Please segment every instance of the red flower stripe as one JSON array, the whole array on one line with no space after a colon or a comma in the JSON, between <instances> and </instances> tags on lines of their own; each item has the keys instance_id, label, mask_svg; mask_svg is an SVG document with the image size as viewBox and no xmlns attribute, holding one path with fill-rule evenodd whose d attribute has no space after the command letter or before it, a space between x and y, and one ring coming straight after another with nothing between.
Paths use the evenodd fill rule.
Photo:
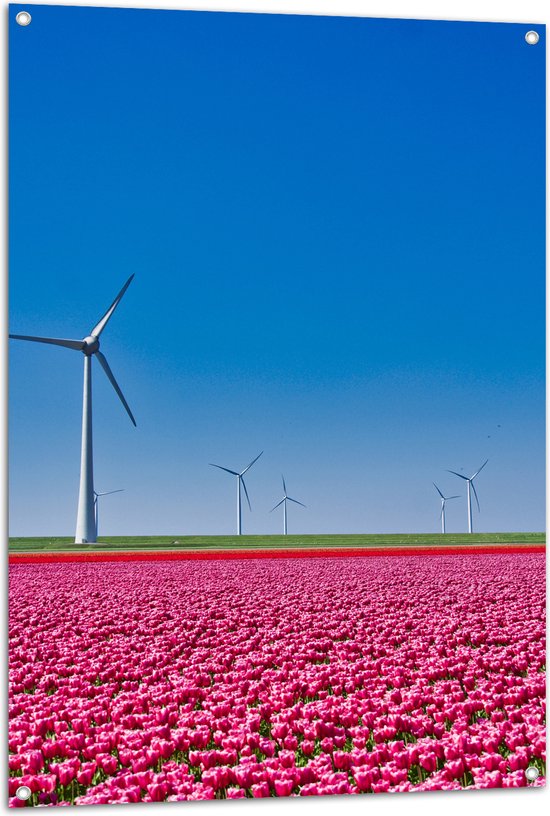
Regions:
<instances>
[{"instance_id":1,"label":"red flower stripe","mask_svg":"<svg viewBox=\"0 0 550 816\"><path fill-rule=\"evenodd\" d=\"M137 561L183 561L238 560L297 558L400 556L511 554L528 554L545 552L545 545L497 545L437 547L391 548L302 549L298 550L218 550L204 551L160 550L156 551L62 552L9 553L9 564L16 564L79 562L95 563Z\"/></svg>"}]
</instances>

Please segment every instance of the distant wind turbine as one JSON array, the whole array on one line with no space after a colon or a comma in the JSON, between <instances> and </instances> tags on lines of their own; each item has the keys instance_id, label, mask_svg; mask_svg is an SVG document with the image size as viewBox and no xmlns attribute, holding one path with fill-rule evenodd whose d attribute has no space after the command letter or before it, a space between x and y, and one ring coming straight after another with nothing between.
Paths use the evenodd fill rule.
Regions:
<instances>
[{"instance_id":1,"label":"distant wind turbine","mask_svg":"<svg viewBox=\"0 0 550 816\"><path fill-rule=\"evenodd\" d=\"M307 506L300 502L288 496L285 481L282 475L282 480L284 496L272 509L270 512L272 512L276 509L282 504L283 506L284 531L284 535L287 535L287 501L290 501L299 505L305 508Z\"/></svg>"},{"instance_id":2,"label":"distant wind turbine","mask_svg":"<svg viewBox=\"0 0 550 816\"><path fill-rule=\"evenodd\" d=\"M134 417L128 405L104 355L99 350L100 336L134 277L131 275L109 308L87 337L81 340L62 339L10 334L10 338L55 345L79 351L84 354L84 379L80 480L75 543L95 543L97 536L97 531L94 502L92 430L92 357L96 356L135 427L136 424Z\"/></svg>"},{"instance_id":3,"label":"distant wind turbine","mask_svg":"<svg viewBox=\"0 0 550 816\"><path fill-rule=\"evenodd\" d=\"M98 527L99 507L99 498L105 496L120 492L124 492L124 488L111 491L103 492L98 492L94 490L94 510L96 529L96 536L98 535L99 525Z\"/></svg>"},{"instance_id":4,"label":"distant wind turbine","mask_svg":"<svg viewBox=\"0 0 550 816\"><path fill-rule=\"evenodd\" d=\"M458 495L446 497L443 494L435 483L433 483L438 493L441 498L441 515L442 533L445 534L446 532L445 509L446 503L449 500L460 497Z\"/></svg>"},{"instance_id":5,"label":"distant wind turbine","mask_svg":"<svg viewBox=\"0 0 550 816\"><path fill-rule=\"evenodd\" d=\"M480 506L479 501L475 487L474 480L488 462L488 458L483 464L471 477L467 477L461 474L451 470L446 471L459 477L467 482L467 501L468 523L468 532L473 533L471 491L473 491L478 508L478 513L480 510Z\"/></svg>"},{"instance_id":6,"label":"distant wind turbine","mask_svg":"<svg viewBox=\"0 0 550 816\"><path fill-rule=\"evenodd\" d=\"M243 477L256 461L259 459L263 452L263 450L243 471L238 472L216 464L210 463L211 466L218 468L237 477L237 535L241 535L242 527L241 496L241 483L244 490L245 494L250 510L251 510L251 505L246 486Z\"/></svg>"}]
</instances>

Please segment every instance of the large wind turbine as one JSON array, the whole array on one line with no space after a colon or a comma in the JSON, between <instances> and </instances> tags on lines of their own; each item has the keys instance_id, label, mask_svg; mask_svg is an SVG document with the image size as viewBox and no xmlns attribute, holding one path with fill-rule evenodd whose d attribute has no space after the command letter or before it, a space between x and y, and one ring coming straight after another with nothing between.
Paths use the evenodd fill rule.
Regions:
<instances>
[{"instance_id":1,"label":"large wind turbine","mask_svg":"<svg viewBox=\"0 0 550 816\"><path fill-rule=\"evenodd\" d=\"M287 501L290 501L299 505L305 508L307 506L300 502L288 496L285 481L282 475L282 480L284 496L272 509L270 512L272 512L276 509L283 503L284 534L287 535Z\"/></svg>"},{"instance_id":2,"label":"large wind turbine","mask_svg":"<svg viewBox=\"0 0 550 816\"><path fill-rule=\"evenodd\" d=\"M227 472L237 477L237 534L241 535L242 524L241 517L242 516L241 509L241 484L242 484L250 510L251 510L251 506L245 482L243 477L256 461L259 459L263 452L263 450L243 471L238 472L216 464L210 463L211 465Z\"/></svg>"},{"instance_id":3,"label":"large wind turbine","mask_svg":"<svg viewBox=\"0 0 550 816\"><path fill-rule=\"evenodd\" d=\"M445 509L446 503L449 500L460 497L457 495L453 496L445 497L435 483L433 483L438 493L441 498L441 515L442 533L445 534L446 532Z\"/></svg>"},{"instance_id":4,"label":"large wind turbine","mask_svg":"<svg viewBox=\"0 0 550 816\"><path fill-rule=\"evenodd\" d=\"M468 532L473 533L471 491L473 490L479 513L480 509L479 501L475 487L473 483L474 480L487 463L488 458L483 464L471 477L467 477L457 472L450 470L447 471L459 477L467 482L467 501L468 523Z\"/></svg>"},{"instance_id":5,"label":"large wind turbine","mask_svg":"<svg viewBox=\"0 0 550 816\"><path fill-rule=\"evenodd\" d=\"M103 492L98 492L94 490L94 509L96 529L96 536L98 535L99 525L98 527L99 507L99 498L105 496L120 492L124 492L124 488L111 491Z\"/></svg>"},{"instance_id":6,"label":"large wind turbine","mask_svg":"<svg viewBox=\"0 0 550 816\"><path fill-rule=\"evenodd\" d=\"M92 430L92 383L91 372L92 356L96 357L126 410L135 427L136 422L105 357L99 350L100 336L135 275L131 275L109 308L87 337L81 340L62 339L9 334L10 338L55 345L79 351L84 354L84 378L80 482L75 543L95 543L97 536L97 528L94 503L93 467Z\"/></svg>"}]
</instances>

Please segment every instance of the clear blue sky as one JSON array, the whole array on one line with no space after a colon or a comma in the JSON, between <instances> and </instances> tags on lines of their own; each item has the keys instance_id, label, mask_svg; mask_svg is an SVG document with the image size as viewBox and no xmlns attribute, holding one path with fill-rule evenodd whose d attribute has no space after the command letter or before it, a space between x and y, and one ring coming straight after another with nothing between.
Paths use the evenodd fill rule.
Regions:
<instances>
[{"instance_id":1,"label":"clear blue sky","mask_svg":"<svg viewBox=\"0 0 550 816\"><path fill-rule=\"evenodd\" d=\"M94 442L96 489L126 491L103 500L100 522L102 534L233 533L235 488L232 477L207 465L214 461L237 471L264 449L247 482L254 512L244 511L244 532L279 532L283 514L267 512L281 497L281 472L291 494L308 506L289 508L289 532L437 532L439 501L431 482L463 497L448 505L448 530L466 530L464 485L444 469L472 472L490 457L477 483L482 512L473 518L476 530L541 530L544 526L544 26L534 48L524 43L525 25L32 6L33 24L23 29L13 22L18 6L10 6L10 332L77 338L86 336L131 272L136 277L102 338L102 347L137 419L134 429L97 363L94 368ZM14 535L72 535L75 526L80 450L82 354L64 349L10 341L10 533Z\"/></svg>"}]
</instances>

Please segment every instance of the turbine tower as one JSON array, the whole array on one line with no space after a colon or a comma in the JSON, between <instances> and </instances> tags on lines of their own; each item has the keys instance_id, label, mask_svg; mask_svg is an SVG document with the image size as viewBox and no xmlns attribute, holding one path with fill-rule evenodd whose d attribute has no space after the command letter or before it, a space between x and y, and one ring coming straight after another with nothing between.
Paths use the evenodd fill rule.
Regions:
<instances>
[{"instance_id":1,"label":"turbine tower","mask_svg":"<svg viewBox=\"0 0 550 816\"><path fill-rule=\"evenodd\" d=\"M263 452L263 450L243 471L238 472L216 464L210 463L210 465L227 472L237 477L237 535L241 535L242 527L241 496L241 483L244 490L245 494L250 510L251 510L251 505L246 486L243 477L256 461L259 459Z\"/></svg>"},{"instance_id":2,"label":"turbine tower","mask_svg":"<svg viewBox=\"0 0 550 816\"><path fill-rule=\"evenodd\" d=\"M94 490L94 510L96 530L96 537L98 534L98 528L99 506L99 497L105 496L120 492L124 492L124 488L112 491L104 492L98 492Z\"/></svg>"},{"instance_id":3,"label":"turbine tower","mask_svg":"<svg viewBox=\"0 0 550 816\"><path fill-rule=\"evenodd\" d=\"M136 422L105 357L99 350L100 336L135 275L131 275L109 308L87 337L81 340L62 339L9 334L10 338L55 345L83 352L84 358L84 377L80 482L77 517L75 543L96 543L97 533L93 476L92 419L92 357L96 357L135 427Z\"/></svg>"},{"instance_id":4,"label":"turbine tower","mask_svg":"<svg viewBox=\"0 0 550 816\"><path fill-rule=\"evenodd\" d=\"M302 503L288 496L285 481L282 475L282 480L284 496L272 509L270 512L272 512L276 509L282 504L283 506L283 518L284 522L283 525L284 535L287 535L287 501L290 501L299 505L305 508L307 506Z\"/></svg>"},{"instance_id":5,"label":"turbine tower","mask_svg":"<svg viewBox=\"0 0 550 816\"><path fill-rule=\"evenodd\" d=\"M473 490L479 513L480 509L479 501L475 487L474 480L488 462L488 458L483 464L471 477L467 477L461 474L451 470L446 471L459 477L467 482L467 501L468 523L468 532L473 533L471 491Z\"/></svg>"},{"instance_id":6,"label":"turbine tower","mask_svg":"<svg viewBox=\"0 0 550 816\"><path fill-rule=\"evenodd\" d=\"M460 497L457 495L453 496L445 497L435 483L433 483L438 493L441 498L441 514L442 534L446 533L445 508L446 502L449 500Z\"/></svg>"}]
</instances>

